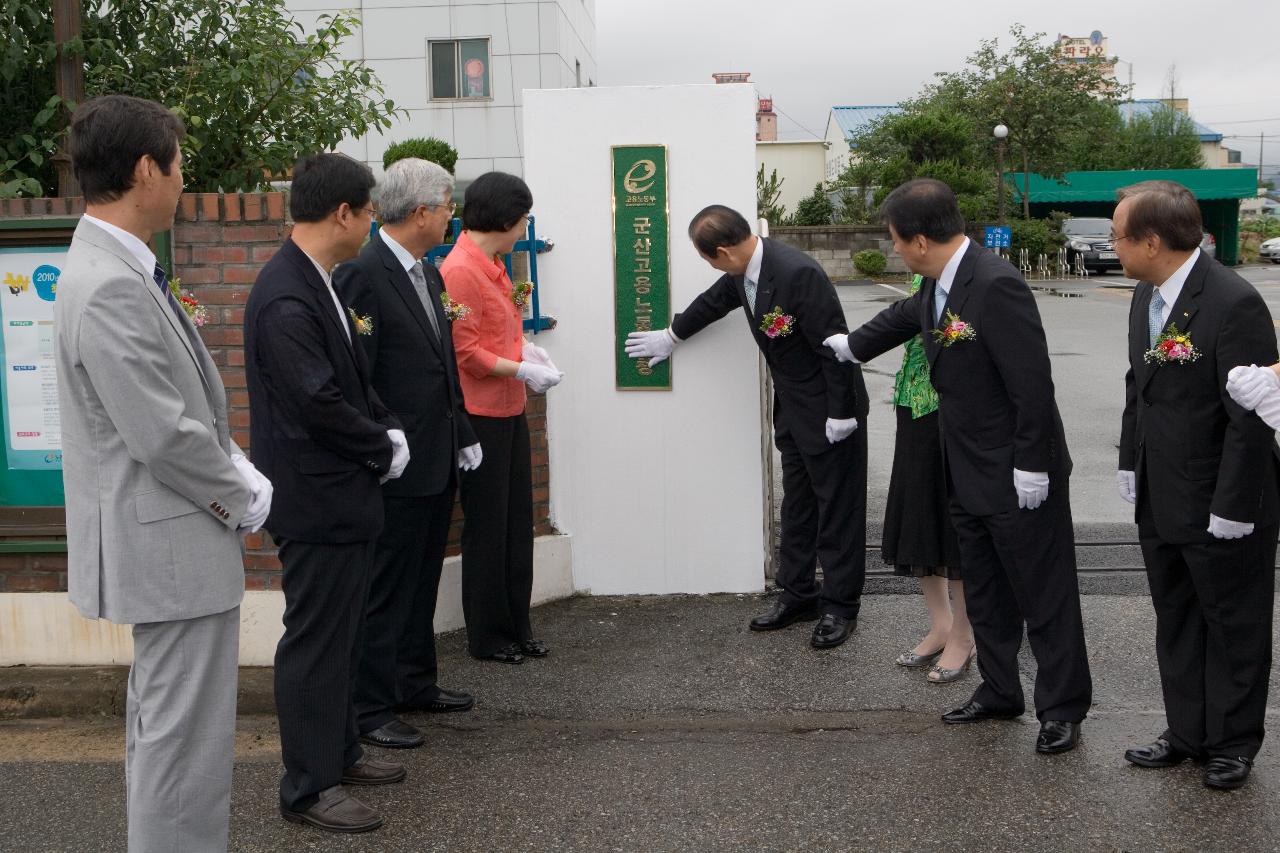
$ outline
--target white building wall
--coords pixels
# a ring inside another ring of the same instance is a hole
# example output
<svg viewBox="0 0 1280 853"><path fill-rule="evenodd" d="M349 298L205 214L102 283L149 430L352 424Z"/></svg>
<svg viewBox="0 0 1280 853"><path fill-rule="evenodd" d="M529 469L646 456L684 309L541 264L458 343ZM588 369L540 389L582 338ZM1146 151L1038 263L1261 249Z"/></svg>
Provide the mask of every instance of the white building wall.
<svg viewBox="0 0 1280 853"><path fill-rule="evenodd" d="M597 594L744 592L764 587L765 525L758 352L739 311L680 345L673 359L671 391L617 391L613 355L615 338L611 145L664 143L668 148L672 311L677 313L719 276L696 254L684 232L694 213L710 203L724 203L751 217L754 210L754 91L748 86L695 85L530 91L525 93L526 178L533 192L539 233L555 242L555 250L539 258L542 310L560 321L556 329L537 337L567 376L547 400L552 513L556 528L572 536L575 588Z"/></svg>
<svg viewBox="0 0 1280 853"><path fill-rule="evenodd" d="M801 141L756 142L757 169L763 164L766 181L775 169L779 178L783 180L778 203L784 206L788 214L794 214L800 201L813 193L815 185L827 180L825 164L826 146L822 141Z"/></svg>
<svg viewBox="0 0 1280 853"><path fill-rule="evenodd" d="M388 98L406 111L389 130L369 133L363 140L345 139L338 149L379 169L387 146L411 137L436 136L458 149L457 178L465 182L493 168L523 174L521 107L523 90L575 86L575 63L580 63L582 86L597 80L595 21L595 0L499 0L492 2L460 0L287 0L287 7L307 32L314 32L319 16L345 10L361 17L362 29L344 45L343 58L364 60L382 81ZM439 101L430 99L427 42L434 39L490 38L490 99Z"/></svg>
<svg viewBox="0 0 1280 853"><path fill-rule="evenodd" d="M829 112L829 117L824 139L826 144L825 159L825 180L830 181L836 180L848 165L850 156L848 143L840 126L835 117L834 112Z"/></svg>

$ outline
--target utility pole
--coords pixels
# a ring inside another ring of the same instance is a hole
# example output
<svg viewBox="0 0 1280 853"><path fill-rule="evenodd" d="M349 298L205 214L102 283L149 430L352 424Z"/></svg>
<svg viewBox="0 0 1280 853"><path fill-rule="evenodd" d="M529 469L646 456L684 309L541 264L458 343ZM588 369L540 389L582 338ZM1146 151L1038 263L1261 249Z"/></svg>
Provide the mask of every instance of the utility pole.
<svg viewBox="0 0 1280 853"><path fill-rule="evenodd" d="M56 73L56 91L59 96L77 105L84 100L83 61L68 54L67 43L81 35L81 0L54 0L52 7L54 30L54 39L57 46ZM61 197L80 195L81 190L75 178L65 141L53 158L58 172L58 192Z"/></svg>

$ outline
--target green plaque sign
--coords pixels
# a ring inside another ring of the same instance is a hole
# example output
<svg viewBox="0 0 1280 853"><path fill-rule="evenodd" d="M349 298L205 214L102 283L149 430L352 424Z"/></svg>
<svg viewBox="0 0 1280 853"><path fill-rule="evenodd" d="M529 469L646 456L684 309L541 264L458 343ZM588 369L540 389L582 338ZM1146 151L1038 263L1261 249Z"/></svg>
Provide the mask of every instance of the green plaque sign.
<svg viewBox="0 0 1280 853"><path fill-rule="evenodd" d="M615 284L615 357L617 390L671 390L670 359L651 367L646 359L632 359L625 354L624 345L628 332L666 328L670 318L670 272L667 157L665 145L613 146L612 153Z"/></svg>

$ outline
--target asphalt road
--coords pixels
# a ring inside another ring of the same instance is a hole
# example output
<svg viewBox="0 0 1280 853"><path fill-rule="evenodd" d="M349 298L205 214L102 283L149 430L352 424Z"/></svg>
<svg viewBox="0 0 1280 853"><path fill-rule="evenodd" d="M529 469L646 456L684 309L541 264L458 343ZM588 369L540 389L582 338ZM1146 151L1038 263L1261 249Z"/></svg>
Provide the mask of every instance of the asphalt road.
<svg viewBox="0 0 1280 853"><path fill-rule="evenodd" d="M515 667L471 661L458 633L441 638L442 683L474 691L479 701L471 714L412 719L428 728L428 746L405 753L380 752L407 763L410 778L403 784L359 792L388 817L384 828L367 836L337 837L283 822L274 812L280 761L273 718L242 717L232 803L232 851L725 851L734 850L1229 851L1278 849L1280 778L1273 747L1266 745L1248 787L1228 794L1204 789L1194 763L1161 772L1129 767L1121 750L1157 735L1165 726L1151 647L1154 629L1150 603L1138 596L1085 595L1084 608L1095 686L1095 704L1077 751L1049 758L1033 753L1036 719L945 727L938 714L968 697L977 677L941 688L890 662L923 630L923 607L918 596L868 596L856 635L840 649L819 653L807 648L809 625L764 635L746 631L746 620L763 606L756 596L577 598L537 609L537 632L553 646L552 657ZM21 852L123 850L122 724L118 718L0 722L0 850ZM1024 658L1026 690L1035 664Z"/></svg>

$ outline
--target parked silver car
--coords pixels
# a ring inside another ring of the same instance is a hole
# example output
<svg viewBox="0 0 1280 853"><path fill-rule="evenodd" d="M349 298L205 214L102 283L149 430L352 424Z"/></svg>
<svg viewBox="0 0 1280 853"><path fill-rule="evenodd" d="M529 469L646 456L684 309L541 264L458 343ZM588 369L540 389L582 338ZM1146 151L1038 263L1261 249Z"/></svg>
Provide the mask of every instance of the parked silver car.
<svg viewBox="0 0 1280 853"><path fill-rule="evenodd" d="M1280 264L1280 237L1276 237L1267 240L1261 243L1259 251L1260 260L1268 260L1275 264Z"/></svg>

